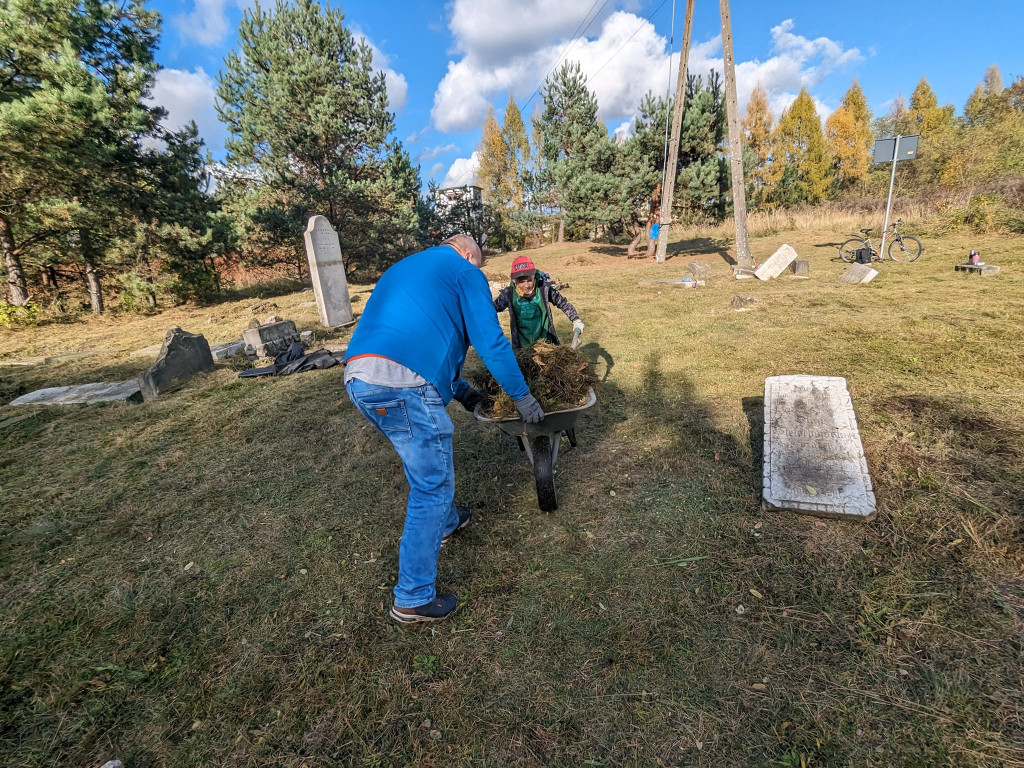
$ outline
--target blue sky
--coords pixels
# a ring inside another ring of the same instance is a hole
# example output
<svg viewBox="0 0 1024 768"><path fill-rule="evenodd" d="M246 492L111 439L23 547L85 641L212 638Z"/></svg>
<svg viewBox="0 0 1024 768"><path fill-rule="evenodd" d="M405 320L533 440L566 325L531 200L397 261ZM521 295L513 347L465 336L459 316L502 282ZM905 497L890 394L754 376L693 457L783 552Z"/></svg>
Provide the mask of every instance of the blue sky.
<svg viewBox="0 0 1024 768"><path fill-rule="evenodd" d="M610 131L623 131L648 88L664 94L677 67L685 0L676 0L674 57L669 52L673 0L359 0L340 4L348 25L373 45L375 66L386 71L398 135L421 168L422 179L464 184L472 179L475 149L487 104L493 104L500 117L510 91L522 107L560 57L580 61ZM906 0L902 3L732 0L731 9L741 111L753 86L762 83L777 114L806 86L825 117L856 77L876 115L884 113L898 93L908 96L922 76L927 76L941 103L953 103L959 111L989 65L998 64L1007 83L1024 72L1024 4L1014 0L988 2L983 13L955 0ZM168 122L175 126L194 119L215 157L222 157L225 134L212 108L216 78L226 53L235 46L237 25L250 0L150 0L165 20L157 60L163 67L152 97L169 110ZM721 67L720 19L716 0L697 0L690 63L691 73ZM525 110L528 117L540 102L536 96ZM572 42L582 22L586 32Z"/></svg>

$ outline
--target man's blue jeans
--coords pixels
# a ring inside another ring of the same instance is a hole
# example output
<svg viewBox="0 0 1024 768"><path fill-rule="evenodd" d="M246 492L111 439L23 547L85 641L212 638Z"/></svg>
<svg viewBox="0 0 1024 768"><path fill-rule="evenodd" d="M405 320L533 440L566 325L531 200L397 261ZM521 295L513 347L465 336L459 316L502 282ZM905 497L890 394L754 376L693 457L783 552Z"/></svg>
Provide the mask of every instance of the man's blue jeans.
<svg viewBox="0 0 1024 768"><path fill-rule="evenodd" d="M401 459L409 487L405 524L399 551L399 572L394 594L396 607L409 608L424 605L434 599L438 556L443 536L458 527L459 517L454 505L453 424L437 391L432 385L410 388L395 388L369 384L354 378L346 386L350 398L360 412L389 439Z"/></svg>

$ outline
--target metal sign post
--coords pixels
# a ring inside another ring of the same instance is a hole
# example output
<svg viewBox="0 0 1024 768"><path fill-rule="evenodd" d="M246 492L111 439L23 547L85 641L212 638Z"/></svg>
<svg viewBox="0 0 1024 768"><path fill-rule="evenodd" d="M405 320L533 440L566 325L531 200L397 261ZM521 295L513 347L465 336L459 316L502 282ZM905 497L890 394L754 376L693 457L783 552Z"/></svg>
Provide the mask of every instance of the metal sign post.
<svg viewBox="0 0 1024 768"><path fill-rule="evenodd" d="M873 163L892 162L890 183L879 252L883 254L888 234L889 223L897 162L902 159L907 160L914 159L917 154L919 135L905 136L898 135L894 138L875 141Z"/></svg>

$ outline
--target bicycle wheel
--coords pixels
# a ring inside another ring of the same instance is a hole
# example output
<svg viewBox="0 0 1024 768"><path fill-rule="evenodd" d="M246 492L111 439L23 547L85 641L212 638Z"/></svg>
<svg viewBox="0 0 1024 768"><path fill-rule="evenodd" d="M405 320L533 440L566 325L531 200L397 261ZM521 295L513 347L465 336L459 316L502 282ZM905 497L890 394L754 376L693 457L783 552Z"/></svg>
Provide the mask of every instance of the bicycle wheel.
<svg viewBox="0 0 1024 768"><path fill-rule="evenodd" d="M852 238L843 243L839 248L839 253L840 257L844 262L851 263L856 262L857 250L868 247L864 240L857 238Z"/></svg>
<svg viewBox="0 0 1024 768"><path fill-rule="evenodd" d="M913 262L919 257L922 251L922 246L919 240L910 236L904 236L890 242L887 250L889 257L895 261L902 262Z"/></svg>

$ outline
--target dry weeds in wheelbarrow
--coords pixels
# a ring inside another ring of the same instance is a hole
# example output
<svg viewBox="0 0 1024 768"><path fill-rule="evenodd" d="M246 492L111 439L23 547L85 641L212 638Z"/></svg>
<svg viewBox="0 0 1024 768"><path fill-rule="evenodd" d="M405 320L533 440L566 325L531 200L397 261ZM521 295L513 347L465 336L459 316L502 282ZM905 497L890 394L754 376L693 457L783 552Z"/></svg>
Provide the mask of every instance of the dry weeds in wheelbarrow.
<svg viewBox="0 0 1024 768"><path fill-rule="evenodd" d="M574 408L586 403L589 389L597 385L598 381L591 364L581 353L567 345L557 346L541 340L533 346L516 352L517 361L531 392L537 399L545 412ZM483 394L493 401L493 406L485 415L494 418L505 418L518 415L511 397L503 392L489 373L484 373L478 387Z"/></svg>

